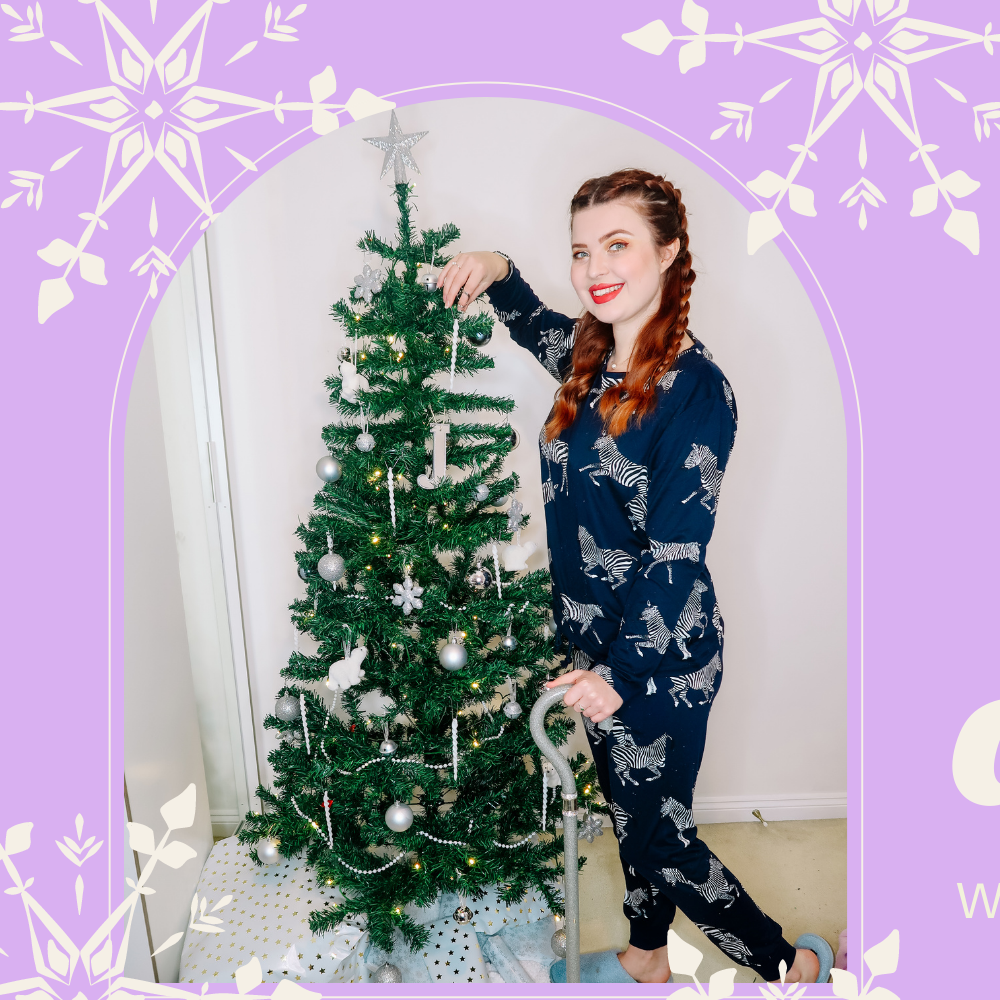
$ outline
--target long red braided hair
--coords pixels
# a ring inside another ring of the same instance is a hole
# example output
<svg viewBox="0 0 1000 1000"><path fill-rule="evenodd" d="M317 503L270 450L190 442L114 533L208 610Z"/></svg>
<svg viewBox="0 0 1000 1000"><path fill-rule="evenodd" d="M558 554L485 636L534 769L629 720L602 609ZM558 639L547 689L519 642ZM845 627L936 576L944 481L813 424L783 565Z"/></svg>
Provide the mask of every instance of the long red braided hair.
<svg viewBox="0 0 1000 1000"><path fill-rule="evenodd" d="M678 239L680 244L676 257L664 275L659 308L639 332L630 360L629 371L618 384L604 391L599 410L609 434L616 437L627 429L634 415L636 426L656 405L656 384L672 366L686 332L691 287L696 278L688 248L687 217L680 190L660 176L637 169L628 169L585 181L571 201L571 216L591 206L624 200L642 216L649 227L658 250ZM614 345L612 325L600 322L588 310L577 323L570 375L557 392L552 413L545 426L546 440L552 440L573 423L579 406Z"/></svg>

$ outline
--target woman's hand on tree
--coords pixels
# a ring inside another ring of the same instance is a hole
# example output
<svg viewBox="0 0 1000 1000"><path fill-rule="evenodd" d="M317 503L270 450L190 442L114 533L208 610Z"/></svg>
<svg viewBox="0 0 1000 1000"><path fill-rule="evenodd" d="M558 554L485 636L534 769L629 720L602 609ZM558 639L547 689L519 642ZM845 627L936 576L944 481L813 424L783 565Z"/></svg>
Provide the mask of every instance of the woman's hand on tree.
<svg viewBox="0 0 1000 1000"><path fill-rule="evenodd" d="M597 723L613 715L623 705L623 700L605 680L591 671L574 670L546 683L546 687L550 688L570 684L572 688L564 695L564 703Z"/></svg>
<svg viewBox="0 0 1000 1000"><path fill-rule="evenodd" d="M478 251L466 253L460 253L451 259L438 276L438 287L443 290L443 299L445 307L450 307L458 298L458 307L460 311L465 311L470 303L496 281L504 279L508 272L508 261L500 255L492 252Z"/></svg>

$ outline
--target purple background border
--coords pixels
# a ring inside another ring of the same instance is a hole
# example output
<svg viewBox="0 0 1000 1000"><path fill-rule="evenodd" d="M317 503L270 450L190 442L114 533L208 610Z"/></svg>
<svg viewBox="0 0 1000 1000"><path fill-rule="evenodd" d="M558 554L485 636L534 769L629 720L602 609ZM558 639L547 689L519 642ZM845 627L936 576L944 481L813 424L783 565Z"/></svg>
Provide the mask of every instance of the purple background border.
<svg viewBox="0 0 1000 1000"><path fill-rule="evenodd" d="M823 139L798 180L816 191L816 218L778 210L789 234L776 238L810 295L827 333L844 396L848 441L850 721L850 919L855 973L861 920L866 948L900 929L901 968L886 984L905 998L930 996L923 955L990 954L993 944L983 913L966 920L954 888L994 878L995 814L960 797L950 774L954 739L970 712L999 696L996 667L984 649L995 591L990 567L997 548L988 469L994 448L990 404L996 349L995 305L988 300L997 264L996 148L973 134L970 105L1000 99L993 59L980 43L910 67L923 140L940 146L934 157L942 174L962 168L983 185L959 206L978 213L983 248L977 257L941 231L945 210L910 218L912 189L929 182L908 141L870 100L858 100ZM1 736L7 806L1 827L34 821L33 848L18 859L22 875L36 876L35 894L79 946L97 924L76 914L64 859L50 846L81 811L106 848L87 865L89 892L106 876L110 907L120 899L121 834L122 430L132 370L156 301L143 302L148 283L127 269L149 247L149 201L155 195L160 224L155 242L179 264L199 236L195 207L155 161L110 210L86 249L106 261L106 287L71 278L75 301L40 325L35 312L38 283L59 273L35 254L57 237L75 244L85 224L77 213L94 211L105 163L105 134L40 112L25 126L22 113L0 111L0 170L40 170L81 144L79 156L58 173L46 173L44 206L37 212L20 201L0 214L0 289L5 313L0 401L9 487L4 494L3 653L10 707ZM479 94L525 97L584 108L646 131L711 173L752 211L762 204L740 184L768 168L783 174L808 122L815 67L770 51L710 44L706 64L680 74L676 41L658 58L624 44L619 36L658 18L683 34L677 0L635 3L620 11L596 3L539 5L513 0L489 18L457 5L376 11L314 1L298 20L299 44L258 43L257 50L225 69L225 61L244 43L260 37L265 3L215 4L206 33L201 84L261 98L308 101L308 79L330 64L338 76L337 102L360 86L399 104ZM48 0L43 39L5 47L0 72L0 102L37 101L108 84L96 4ZM226 145L254 158L306 126L260 164L262 170L313 138L306 112L291 112L284 123L265 113L201 137L210 193L240 172ZM773 0L748 11L734 0L706 0L710 30L754 29L820 15L815 5ZM109 4L154 55L201 4L162 1L154 24L144 3ZM35 975L20 903L8 895L0 905L0 980L11 981ZM791 75L794 84L755 112L753 138L708 140L723 101L750 101ZM865 128L869 177L886 197L863 231L838 198L858 177L858 134ZM979 31L1000 12L992 3L969 2L949 11L914 0L907 15ZM861 612L864 608L864 828L861 822ZM257 175L244 172L213 205L219 211ZM789 726L808 725L808 706L789 704ZM861 471L864 467L864 594L861 588ZM50 36L69 47L83 67L47 47ZM964 107L936 84L939 78L969 97ZM863 3L855 22L879 38ZM853 366L857 401L837 321ZM473 78L510 84L448 84ZM162 98L154 75L146 92Z"/></svg>

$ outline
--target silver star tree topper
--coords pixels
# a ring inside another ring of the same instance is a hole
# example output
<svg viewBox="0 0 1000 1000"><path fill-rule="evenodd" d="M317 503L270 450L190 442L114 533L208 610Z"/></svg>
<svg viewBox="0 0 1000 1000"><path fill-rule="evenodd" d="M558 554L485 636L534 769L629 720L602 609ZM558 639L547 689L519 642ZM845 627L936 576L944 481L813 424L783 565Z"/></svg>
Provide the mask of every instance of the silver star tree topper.
<svg viewBox="0 0 1000 1000"><path fill-rule="evenodd" d="M394 182L398 184L406 182L405 166L419 173L419 169L409 152L410 148L427 134L427 131L408 134L402 134L394 109L391 113L389 134L381 137L366 137L365 140L386 152L380 177L384 177L392 165L394 172Z"/></svg>

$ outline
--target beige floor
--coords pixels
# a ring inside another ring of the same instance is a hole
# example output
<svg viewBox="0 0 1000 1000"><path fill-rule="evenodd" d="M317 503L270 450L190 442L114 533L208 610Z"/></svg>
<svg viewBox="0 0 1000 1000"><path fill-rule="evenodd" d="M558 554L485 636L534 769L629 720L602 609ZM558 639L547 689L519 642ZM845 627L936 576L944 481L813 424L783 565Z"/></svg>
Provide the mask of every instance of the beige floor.
<svg viewBox="0 0 1000 1000"><path fill-rule="evenodd" d="M759 823L700 825L699 836L737 877L761 908L781 924L785 938L793 942L798 935L809 930L826 938L836 952L838 936L846 921L846 820L817 820L807 821L770 822L766 829ZM613 831L607 828L592 844L580 840L580 853L588 858L580 877L581 950L585 952L625 947L628 941L628 923L619 905L624 893L624 881ZM715 970L733 967L734 962L705 937L686 917L678 913L672 929L705 954L697 977L704 983ZM752 971L738 966L737 982L760 982Z"/></svg>

